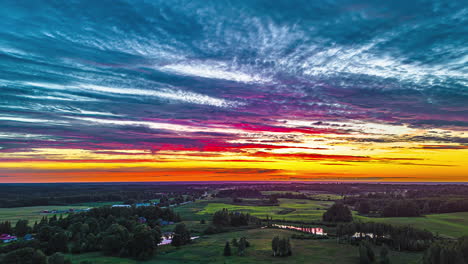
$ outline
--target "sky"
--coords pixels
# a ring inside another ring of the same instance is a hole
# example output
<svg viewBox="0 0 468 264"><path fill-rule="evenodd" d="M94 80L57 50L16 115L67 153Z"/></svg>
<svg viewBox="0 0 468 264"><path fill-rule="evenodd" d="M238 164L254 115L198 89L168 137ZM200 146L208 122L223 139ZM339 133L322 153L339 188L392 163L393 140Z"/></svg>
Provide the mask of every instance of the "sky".
<svg viewBox="0 0 468 264"><path fill-rule="evenodd" d="M331 181L468 182L468 3L464 1L257 1L247 0L225 1L142 1L138 0L62 1L7 1L0 2L0 182L201 181Z"/></svg>

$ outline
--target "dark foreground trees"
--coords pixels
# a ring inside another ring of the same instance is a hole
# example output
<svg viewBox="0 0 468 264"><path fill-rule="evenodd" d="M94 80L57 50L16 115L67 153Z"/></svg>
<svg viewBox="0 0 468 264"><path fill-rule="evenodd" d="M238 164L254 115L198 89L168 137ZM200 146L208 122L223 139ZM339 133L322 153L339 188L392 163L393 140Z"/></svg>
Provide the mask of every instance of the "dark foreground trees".
<svg viewBox="0 0 468 264"><path fill-rule="evenodd" d="M158 229L152 229L148 226L143 224L136 227L133 236L130 240L128 244L128 250L129 255L137 259L143 260L150 259L156 252L157 247L161 240L161 234Z"/></svg>
<svg viewBox="0 0 468 264"><path fill-rule="evenodd" d="M231 250L230 243L228 242L226 242L224 249L223 255L226 256L230 256L232 255Z"/></svg>
<svg viewBox="0 0 468 264"><path fill-rule="evenodd" d="M323 215L323 221L330 222L351 222L353 219L352 214L350 210L347 206L342 203L334 203Z"/></svg>
<svg viewBox="0 0 468 264"><path fill-rule="evenodd" d="M45 255L42 251L38 250L28 247L24 248L23 248L15 250L6 254L2 261L2 263L7 264L47 264L47 259Z"/></svg>
<svg viewBox="0 0 468 264"><path fill-rule="evenodd" d="M279 236L275 236L272 241L272 246L273 256L283 257L286 256L290 256L292 255L292 251L290 242L289 238L280 238Z"/></svg>
<svg viewBox="0 0 468 264"><path fill-rule="evenodd" d="M375 255L373 250L371 246L368 242L364 241L363 240L360 244L359 248L360 264L369 264L373 263L375 259Z"/></svg>
<svg viewBox="0 0 468 264"><path fill-rule="evenodd" d="M347 223L339 224L336 230L339 240L354 243L366 239L370 239L371 242L378 245L385 243L392 248L399 251L403 250L416 251L421 251L425 250L430 246L434 239L434 237L432 233L426 230L422 230L408 226L395 226L387 224L370 222L366 223L358 223L354 222L352 223Z"/></svg>
<svg viewBox="0 0 468 264"><path fill-rule="evenodd" d="M434 243L425 253L423 259L424 264L468 264L468 236L464 236L455 242L441 241L443 242Z"/></svg>

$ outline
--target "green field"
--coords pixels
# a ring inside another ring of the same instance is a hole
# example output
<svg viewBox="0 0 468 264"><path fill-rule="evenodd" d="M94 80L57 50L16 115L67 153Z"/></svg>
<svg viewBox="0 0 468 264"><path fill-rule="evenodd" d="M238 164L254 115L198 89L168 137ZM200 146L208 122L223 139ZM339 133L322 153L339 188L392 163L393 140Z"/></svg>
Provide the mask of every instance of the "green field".
<svg viewBox="0 0 468 264"><path fill-rule="evenodd" d="M224 208L234 211L249 213L254 216L262 218L266 218L266 216L272 217L279 220L302 221L308 222L320 220L324 211L334 202L326 201L318 201L294 199L279 199L280 203L279 206L258 206L244 205L230 204L228 199L213 199L215 200L203 201L199 201L190 204L184 205L174 209L177 212L181 214L182 219L198 220L203 219L209 220L213 213ZM280 212L286 209L295 209L292 212L284 214Z"/></svg>
<svg viewBox="0 0 468 264"><path fill-rule="evenodd" d="M98 207L112 205L121 204L124 202L118 201L110 201L105 202L95 202L79 203L69 205L71 206L77 206L94 207Z"/></svg>
<svg viewBox="0 0 468 264"><path fill-rule="evenodd" d="M468 235L468 212L460 212L458 213L433 214L422 217L403 217L381 218L372 218L360 216L355 216L356 219L367 222L373 221L374 222L381 222L390 224L401 225L410 225L417 228L422 229L426 229L436 234L451 237L460 237L464 235Z"/></svg>
<svg viewBox="0 0 468 264"><path fill-rule="evenodd" d="M171 246L164 246L160 248L160 253L151 260L142 262L126 259L107 257L94 253L71 256L74 263L78 263L84 260L89 260L96 264L119 263L125 264L148 263L163 263L167 264L186 263L269 263L311 263L318 264L322 263L327 264L331 263L340 264L351 264L358 263L358 248L350 245L337 244L336 240L332 239L322 240L292 240L293 256L285 258L272 257L271 252L271 239L276 235L285 236L289 236L295 232L291 231L281 230L275 229L254 229L250 230L218 234L203 237L196 240L190 245L184 246L178 249ZM223 248L225 242L234 238L239 238L243 236L247 237L252 246L247 249L245 256L236 256L226 257L222 256ZM391 261L396 264L406 264L417 263L422 254L412 253L404 253L391 251L390 255Z"/></svg>
<svg viewBox="0 0 468 264"><path fill-rule="evenodd" d="M271 229L251 229L247 228L233 228L233 231L219 234L202 236L191 244L177 249L171 246L163 246L158 249L159 253L152 260L141 262L130 259L104 256L99 253L90 253L75 255L69 255L76 264L85 259L97 264L120 263L124 264L153 263L256 263L358 263L358 248L350 245L337 244L335 239L319 240L292 240L293 250L293 256L286 258L276 258L271 256L271 240L276 233L285 236L290 236L294 231ZM216 198L208 200L201 200L173 208L177 212L194 235L199 235L208 227L213 213L225 207L232 211L244 212L261 218L272 217L279 220L300 221L309 222L320 221L324 211L333 204L333 201L324 201L293 199L279 199L279 206L245 205L250 203L261 202L257 199L244 199L245 204L233 204L231 199ZM460 213L438 214L428 215L424 217L415 217L375 218L360 216L354 212L355 220L367 222L381 222L398 225L410 225L449 237L457 237L468 234L468 212ZM73 208L79 209L116 203L88 203L79 205L61 206L42 206L0 209L0 221L10 220L14 222L19 219L29 219L31 224L46 214L38 213L43 210L59 210ZM244 257L237 256L227 257L222 256L222 252L225 241L246 236L252 244ZM392 263L419 263L422 253L394 252L390 254ZM174 230L174 225L162 227L162 231L170 231ZM207 224L200 224L201 219L206 220Z"/></svg>
<svg viewBox="0 0 468 264"><path fill-rule="evenodd" d="M46 210L66 210L71 208L78 209L82 209L91 207L89 206L75 206L69 205L71 206L39 206L27 207L5 208L0 208L0 221L10 221L16 223L17 220L22 219L29 220L30 224L34 224L34 221L38 221L44 216L51 216L55 214L44 214L39 212Z"/></svg>
<svg viewBox="0 0 468 264"><path fill-rule="evenodd" d="M264 191L260 192L264 195L281 194L289 193L297 195L302 194L304 194L311 198L315 199L324 200L337 200L342 199L342 196L334 194L327 194L329 193L323 194L317 194L304 192L290 191Z"/></svg>

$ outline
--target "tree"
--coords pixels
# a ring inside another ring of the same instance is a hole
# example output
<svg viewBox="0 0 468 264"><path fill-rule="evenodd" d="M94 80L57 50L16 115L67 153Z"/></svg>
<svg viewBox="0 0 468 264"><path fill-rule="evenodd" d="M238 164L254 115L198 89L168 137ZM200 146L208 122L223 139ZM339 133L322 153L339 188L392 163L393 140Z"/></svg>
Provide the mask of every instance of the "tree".
<svg viewBox="0 0 468 264"><path fill-rule="evenodd" d="M278 254L279 248L279 237L277 236L275 236L272 241L272 246L273 256L276 256L277 252Z"/></svg>
<svg viewBox="0 0 468 264"><path fill-rule="evenodd" d="M292 251L290 242L289 238L280 238L277 236L275 236L272 241L272 244L273 256L283 257L286 256L290 256L292 255Z"/></svg>
<svg viewBox="0 0 468 264"><path fill-rule="evenodd" d="M47 264L46 256L40 250L36 250L30 247L26 247L24 248L18 249L10 252L5 255L2 262L4 264Z"/></svg>
<svg viewBox="0 0 468 264"><path fill-rule="evenodd" d="M238 245L238 240L235 238L233 238L231 242L232 243L234 247L238 247L239 243Z"/></svg>
<svg viewBox="0 0 468 264"><path fill-rule="evenodd" d="M142 260L148 259L152 257L157 248L158 244L161 240L161 232L157 229L152 229L148 226L143 224L137 226L134 232L133 237L130 241L128 247L130 252L130 256Z"/></svg>
<svg viewBox="0 0 468 264"><path fill-rule="evenodd" d="M360 256L360 263L363 264L368 264L373 263L375 259L375 255L373 250L369 243L365 242L367 241L362 241L360 244L359 250Z"/></svg>
<svg viewBox="0 0 468 264"><path fill-rule="evenodd" d="M225 245L223 255L226 256L230 256L232 255L231 250L231 248L229 242L227 241Z"/></svg>
<svg viewBox="0 0 468 264"><path fill-rule="evenodd" d="M245 237L243 237L239 240L238 251L238 255L240 256L244 256L245 254L245 250L247 246L246 240Z"/></svg>
<svg viewBox="0 0 468 264"><path fill-rule="evenodd" d="M51 254L55 252L60 252L67 253L68 251L67 242L68 244L68 238L64 231L60 229L56 233L52 235L52 236L48 242L48 246L47 251L46 253Z"/></svg>
<svg viewBox="0 0 468 264"><path fill-rule="evenodd" d="M55 253L49 257L48 260L48 264L72 264L72 262L61 253Z"/></svg>
<svg viewBox="0 0 468 264"><path fill-rule="evenodd" d="M112 224L106 231L103 235L102 247L104 252L108 254L119 254L128 242L129 238L129 234L128 230L124 227L118 224Z"/></svg>
<svg viewBox="0 0 468 264"><path fill-rule="evenodd" d="M11 234L13 233L13 229L11 225L11 222L7 221L3 222L1 222L0 225L0 234Z"/></svg>
<svg viewBox="0 0 468 264"><path fill-rule="evenodd" d="M28 225L28 220L18 220L15 226L15 234L20 237L22 237L29 233L30 232L30 228Z"/></svg>
<svg viewBox="0 0 468 264"><path fill-rule="evenodd" d="M360 245L359 248L360 264L371 264L371 259L370 261L369 257L367 253L367 249L364 245Z"/></svg>
<svg viewBox="0 0 468 264"><path fill-rule="evenodd" d="M360 214L369 214L370 210L370 206L369 202L368 202L364 200L359 203L358 212Z"/></svg>
<svg viewBox="0 0 468 264"><path fill-rule="evenodd" d="M352 219L352 214L350 210L347 206L342 203L334 203L323 215L323 221L330 222L351 222L353 218Z"/></svg>
<svg viewBox="0 0 468 264"><path fill-rule="evenodd" d="M217 226L226 226L230 225L230 220L229 213L227 209L223 208L222 210L218 211L215 212L212 219L213 224Z"/></svg>
<svg viewBox="0 0 468 264"><path fill-rule="evenodd" d="M380 264L390 264L390 261L388 255L389 252L387 247L385 245L383 246L382 247L380 253Z"/></svg>
<svg viewBox="0 0 468 264"><path fill-rule="evenodd" d="M178 247L190 243L191 239L191 236L189 231L183 223L179 223L181 224L177 224L174 230L173 239L172 237L171 245Z"/></svg>

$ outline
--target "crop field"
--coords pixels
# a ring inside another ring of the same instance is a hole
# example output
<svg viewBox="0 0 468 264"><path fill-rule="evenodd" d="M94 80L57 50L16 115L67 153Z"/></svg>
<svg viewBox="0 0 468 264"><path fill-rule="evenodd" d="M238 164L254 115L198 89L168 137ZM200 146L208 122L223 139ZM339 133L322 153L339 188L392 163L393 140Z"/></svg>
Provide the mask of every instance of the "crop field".
<svg viewBox="0 0 468 264"><path fill-rule="evenodd" d="M421 217L403 217L381 218L372 218L360 216L354 216L358 219L368 222L372 221L398 225L410 225L422 229L426 229L436 234L451 237L460 237L464 235L468 235L468 212L460 212L458 213L432 214Z"/></svg>
<svg viewBox="0 0 468 264"><path fill-rule="evenodd" d="M5 208L0 208L0 221L10 221L14 223L20 219L28 220L31 225L34 221L38 221L44 216L51 216L55 214L45 214L40 212L44 210L67 210L71 208L80 209L88 208L91 206L75 206L69 205L71 206L39 206L27 207Z"/></svg>
<svg viewBox="0 0 468 264"><path fill-rule="evenodd" d="M119 263L127 264L146 263L163 263L167 264L178 263L247 263L314 263L318 264L323 263L347 264L358 263L358 248L350 245L337 244L336 240L332 239L322 240L292 240L292 245L293 255L287 258L273 257L271 253L271 240L276 235L288 237L294 233L294 231L281 230L275 229L253 229L242 231L225 233L201 237L190 244L177 249L171 246L164 246L160 248L159 254L149 261L140 262L128 259L123 259L110 257L106 257L96 253L92 253L79 255L72 255L72 260L77 263L85 260L89 260L96 264ZM251 244L251 247L247 248L245 256L235 256L235 248L232 249L234 256L226 257L222 255L225 242L236 238L238 239L244 235ZM404 253L391 251L390 256L392 263L399 264L404 264L418 263L421 257L420 253ZM378 248L374 251L378 252Z"/></svg>

